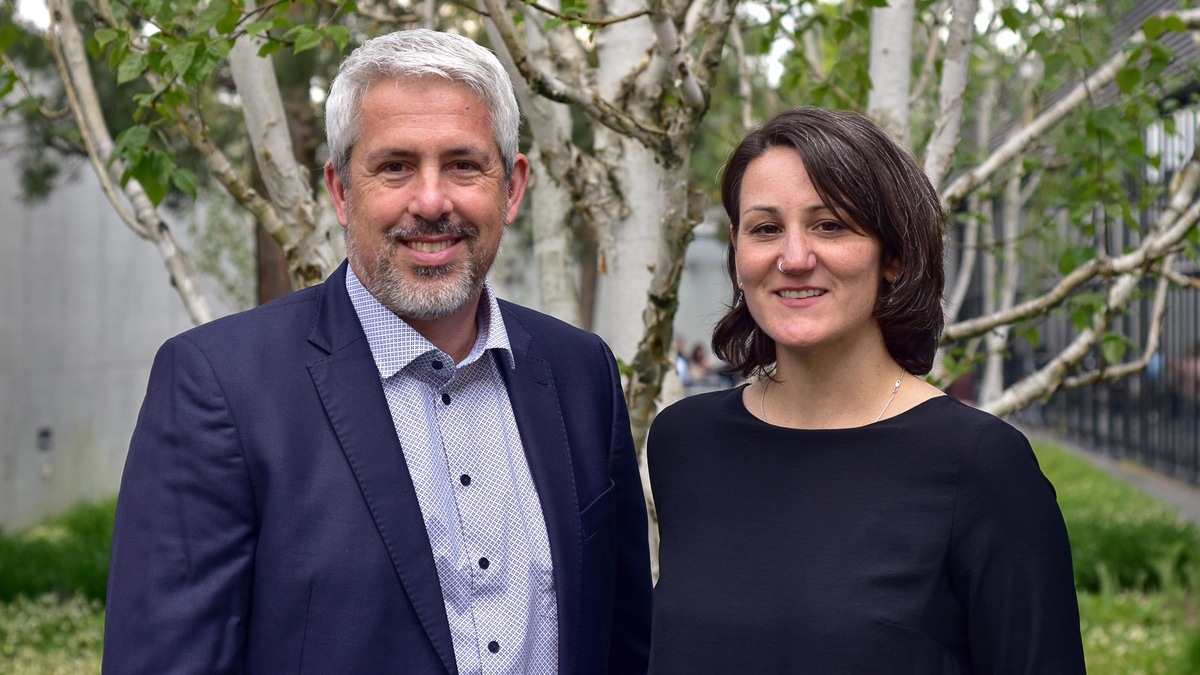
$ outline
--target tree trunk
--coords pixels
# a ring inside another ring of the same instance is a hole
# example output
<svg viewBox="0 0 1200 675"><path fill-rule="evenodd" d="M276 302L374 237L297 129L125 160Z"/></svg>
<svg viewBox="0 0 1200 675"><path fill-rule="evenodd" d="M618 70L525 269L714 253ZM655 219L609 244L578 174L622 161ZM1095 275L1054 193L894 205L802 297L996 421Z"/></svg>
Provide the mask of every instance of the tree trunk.
<svg viewBox="0 0 1200 675"><path fill-rule="evenodd" d="M912 77L912 63L915 4L914 0L891 0L888 6L873 9L871 16L871 43L869 69L872 86L866 113L894 138L907 145L909 141L909 95Z"/></svg>

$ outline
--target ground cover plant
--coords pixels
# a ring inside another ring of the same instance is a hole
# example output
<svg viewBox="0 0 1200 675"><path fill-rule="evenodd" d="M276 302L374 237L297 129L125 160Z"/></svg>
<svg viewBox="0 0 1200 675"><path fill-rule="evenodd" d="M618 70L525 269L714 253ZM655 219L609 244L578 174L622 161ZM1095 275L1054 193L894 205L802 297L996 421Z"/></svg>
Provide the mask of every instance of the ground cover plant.
<svg viewBox="0 0 1200 675"><path fill-rule="evenodd" d="M1197 613L1200 583L1200 532L1172 509L1107 475L1084 459L1051 445L1036 445L1035 450L1044 472L1054 485L1070 537L1081 616L1081 629L1089 674L1096 675L1166 675L1200 673L1200 617Z"/></svg>

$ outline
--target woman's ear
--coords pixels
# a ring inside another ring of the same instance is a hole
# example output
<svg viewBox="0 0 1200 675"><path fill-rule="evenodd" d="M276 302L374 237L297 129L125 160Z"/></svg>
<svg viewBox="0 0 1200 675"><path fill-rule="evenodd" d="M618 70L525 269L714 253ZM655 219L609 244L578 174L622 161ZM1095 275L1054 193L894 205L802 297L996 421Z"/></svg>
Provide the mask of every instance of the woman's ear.
<svg viewBox="0 0 1200 675"><path fill-rule="evenodd" d="M894 257L883 264L883 279L889 284L894 284L900 278L902 270L902 265L899 258Z"/></svg>

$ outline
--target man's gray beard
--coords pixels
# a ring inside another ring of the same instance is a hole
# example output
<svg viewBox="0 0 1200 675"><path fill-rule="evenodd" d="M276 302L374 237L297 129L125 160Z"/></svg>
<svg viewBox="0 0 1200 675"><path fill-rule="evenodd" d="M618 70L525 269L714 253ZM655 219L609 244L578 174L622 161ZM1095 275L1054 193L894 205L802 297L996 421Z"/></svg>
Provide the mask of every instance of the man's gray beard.
<svg viewBox="0 0 1200 675"><path fill-rule="evenodd" d="M345 227L345 240L348 258L353 266L364 271L360 280L365 288L385 307L402 318L427 321L445 318L457 312L481 290L487 271L481 252L476 247L477 237L469 237L467 242L469 255L466 267L456 274L457 265L453 263L435 267L412 267L413 274L433 283L407 283L394 265L391 248L380 248L371 260L364 260L351 227ZM388 236L392 247L403 246L396 237Z"/></svg>

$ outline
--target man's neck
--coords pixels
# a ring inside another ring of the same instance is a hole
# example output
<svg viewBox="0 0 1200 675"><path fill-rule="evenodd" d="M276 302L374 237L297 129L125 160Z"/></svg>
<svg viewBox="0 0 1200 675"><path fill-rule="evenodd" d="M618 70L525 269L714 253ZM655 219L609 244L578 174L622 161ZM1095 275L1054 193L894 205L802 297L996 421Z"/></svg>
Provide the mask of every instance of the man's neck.
<svg viewBox="0 0 1200 675"><path fill-rule="evenodd" d="M441 351L447 354L457 363L461 362L471 353L478 335L477 315L482 293L478 293L452 315L440 319L422 320L401 316L404 321Z"/></svg>

